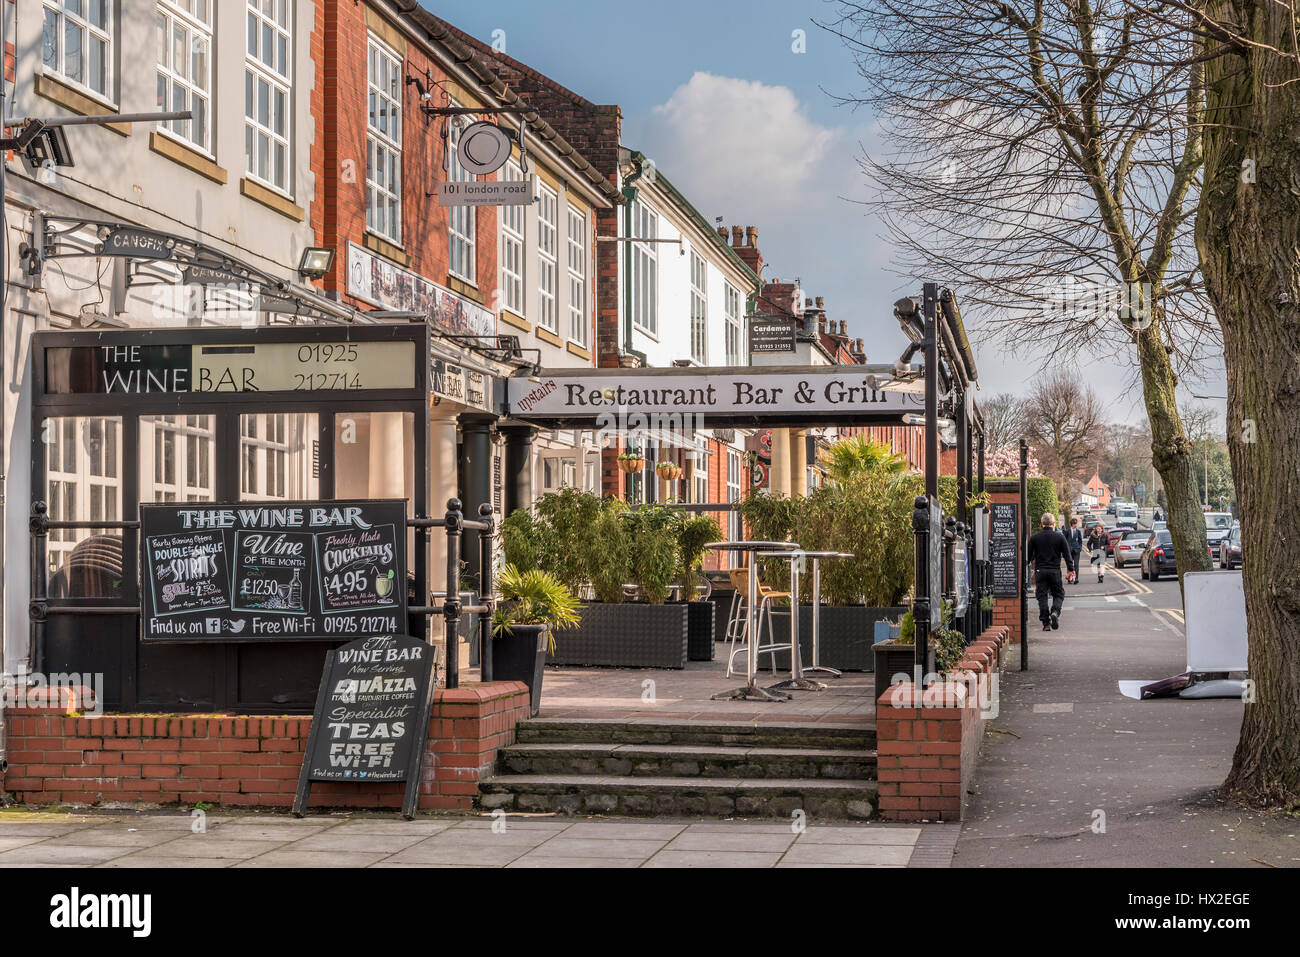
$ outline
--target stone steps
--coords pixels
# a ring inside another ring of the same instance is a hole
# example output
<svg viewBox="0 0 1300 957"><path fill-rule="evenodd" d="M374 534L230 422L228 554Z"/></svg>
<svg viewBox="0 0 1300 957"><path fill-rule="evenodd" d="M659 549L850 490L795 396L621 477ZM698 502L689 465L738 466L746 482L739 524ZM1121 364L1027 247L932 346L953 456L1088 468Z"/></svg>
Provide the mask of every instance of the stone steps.
<svg viewBox="0 0 1300 957"><path fill-rule="evenodd" d="M480 806L485 810L503 809L517 812L679 817L684 816L790 818L798 810L812 820L861 820L873 817L876 800L875 781L848 782L819 779L727 779L688 777L640 777L613 775L498 774L480 784Z"/></svg>
<svg viewBox="0 0 1300 957"><path fill-rule="evenodd" d="M514 774L574 775L612 775L763 779L806 779L867 780L875 778L876 754L871 750L654 744L530 743L505 748L500 759L502 770Z"/></svg>
<svg viewBox="0 0 1300 957"><path fill-rule="evenodd" d="M709 745L871 750L876 746L876 734L874 726L820 722L791 722L776 724L757 722L703 722L670 719L625 721L597 718L534 719L519 723L517 739L520 743L597 743Z"/></svg>
<svg viewBox="0 0 1300 957"><path fill-rule="evenodd" d="M516 744L502 750L496 775L480 783L479 805L482 809L538 813L689 817L763 817L788 819L798 811L811 820L861 820L873 816L877 796L875 726L813 722L696 721L687 719L639 719L569 718L527 720L519 724Z"/></svg>

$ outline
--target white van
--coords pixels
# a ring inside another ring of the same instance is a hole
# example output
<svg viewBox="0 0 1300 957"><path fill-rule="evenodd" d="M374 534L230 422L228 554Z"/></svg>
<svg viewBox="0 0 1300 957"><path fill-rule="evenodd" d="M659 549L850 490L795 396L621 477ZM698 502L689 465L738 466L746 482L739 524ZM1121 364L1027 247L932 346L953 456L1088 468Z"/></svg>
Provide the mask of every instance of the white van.
<svg viewBox="0 0 1300 957"><path fill-rule="evenodd" d="M1138 510L1136 506L1127 504L1117 505L1115 526L1127 526L1136 529L1138 522Z"/></svg>

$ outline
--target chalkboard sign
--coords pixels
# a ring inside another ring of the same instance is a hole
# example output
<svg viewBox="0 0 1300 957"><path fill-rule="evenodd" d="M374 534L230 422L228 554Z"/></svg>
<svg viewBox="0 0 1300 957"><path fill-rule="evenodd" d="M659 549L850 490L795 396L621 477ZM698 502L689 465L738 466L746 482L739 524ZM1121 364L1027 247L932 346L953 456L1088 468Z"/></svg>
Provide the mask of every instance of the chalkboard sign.
<svg viewBox="0 0 1300 957"><path fill-rule="evenodd" d="M144 642L281 641L349 639L406 631L405 504L404 500L214 504L184 503L141 505L142 597L141 637Z"/></svg>
<svg viewBox="0 0 1300 957"><path fill-rule="evenodd" d="M1015 597L1020 594L1019 521L1019 507L1013 503L994 503L991 507L991 530L989 548L993 579L993 592L996 597Z"/></svg>
<svg viewBox="0 0 1300 957"><path fill-rule="evenodd" d="M415 813L424 750L427 742L435 652L433 647L407 635L366 637L328 652L293 809L299 815L305 811L312 781L369 782L407 782L404 812L409 817Z"/></svg>

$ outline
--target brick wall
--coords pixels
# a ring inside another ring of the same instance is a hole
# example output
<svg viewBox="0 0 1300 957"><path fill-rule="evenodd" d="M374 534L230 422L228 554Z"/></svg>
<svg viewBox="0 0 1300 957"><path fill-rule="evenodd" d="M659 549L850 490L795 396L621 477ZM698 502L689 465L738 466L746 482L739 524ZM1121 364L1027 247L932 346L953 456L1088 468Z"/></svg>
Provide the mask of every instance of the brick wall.
<svg viewBox="0 0 1300 957"><path fill-rule="evenodd" d="M967 655L952 675L919 693L911 682L901 682L882 695L877 703L877 734L879 814L883 819L901 821L961 821L966 795L972 784L986 719L997 715L997 679L1008 634L1005 628L992 627L967 648Z"/></svg>
<svg viewBox="0 0 1300 957"><path fill-rule="evenodd" d="M311 716L162 715L158 714L83 716L76 712L85 702L64 696L48 704L6 710L9 767L2 783L15 800L27 804L133 802L191 805L200 801L223 806L289 807L292 803L312 721ZM470 810L478 793L479 780L491 771L499 749L513 743L517 723L529 715L527 686L518 682L496 682L436 690L418 803L421 810ZM355 784L317 781L311 788L310 807L400 808L405 785L401 783Z"/></svg>
<svg viewBox="0 0 1300 957"><path fill-rule="evenodd" d="M312 44L320 80L312 94L312 111L321 131L312 148L310 162L318 186L311 210L318 244L336 250L336 266L322 284L348 304L359 305L345 295L348 241L362 246L366 233L366 184L368 71L367 48L369 31L365 4L326 2L318 4L318 30ZM498 285L498 208L481 206L475 214L476 288L468 289L449 280L449 210L427 195L443 180L447 150L441 136L443 119L423 117L417 90L403 82L402 209L402 250L410 261L396 263L430 280L449 287L495 311L494 295ZM428 69L436 82L446 82L447 74L413 42L408 45L401 75L423 77Z"/></svg>

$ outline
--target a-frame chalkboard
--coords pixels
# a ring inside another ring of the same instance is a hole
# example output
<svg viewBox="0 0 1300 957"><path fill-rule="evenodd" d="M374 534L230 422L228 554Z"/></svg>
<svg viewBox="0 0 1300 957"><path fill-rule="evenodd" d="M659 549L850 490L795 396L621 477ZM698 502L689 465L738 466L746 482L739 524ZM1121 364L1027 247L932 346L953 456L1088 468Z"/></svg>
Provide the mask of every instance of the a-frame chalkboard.
<svg viewBox="0 0 1300 957"><path fill-rule="evenodd" d="M361 784L404 781L406 786L402 809L403 816L411 820L417 811L423 758L426 746L432 703L435 649L431 646L407 635L366 637L328 652L292 811L301 818L306 812L312 781L336 781Z"/></svg>

